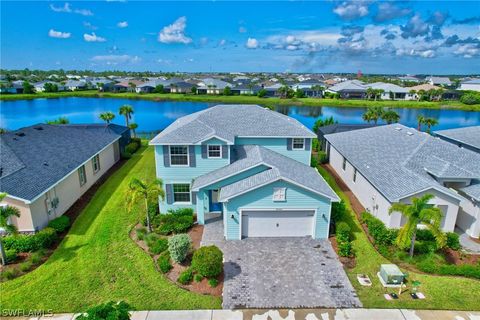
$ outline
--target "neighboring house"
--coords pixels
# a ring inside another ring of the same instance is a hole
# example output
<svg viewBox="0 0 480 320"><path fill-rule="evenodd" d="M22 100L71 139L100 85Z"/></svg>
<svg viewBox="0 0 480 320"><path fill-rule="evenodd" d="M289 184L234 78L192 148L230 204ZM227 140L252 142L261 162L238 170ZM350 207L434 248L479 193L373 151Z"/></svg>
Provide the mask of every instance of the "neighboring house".
<svg viewBox="0 0 480 320"><path fill-rule="evenodd" d="M460 90L467 90L480 92L480 79L473 79L461 83L459 89Z"/></svg>
<svg viewBox="0 0 480 320"><path fill-rule="evenodd" d="M231 90L232 94L237 95L256 95L262 88L259 86L253 86L240 85L233 87Z"/></svg>
<svg viewBox="0 0 480 320"><path fill-rule="evenodd" d="M443 87L452 85L452 83L448 77L429 77L427 80L429 84L434 85L442 86Z"/></svg>
<svg viewBox="0 0 480 320"><path fill-rule="evenodd" d="M305 80L301 82L295 84L291 87L295 90L299 90L303 91L304 95L307 97L321 98L323 94L323 91L319 88L323 88L326 86L323 82L311 79L309 80Z"/></svg>
<svg viewBox="0 0 480 320"><path fill-rule="evenodd" d="M319 127L317 134L320 149L328 154L327 142L325 138L324 139L325 135L330 134L344 132L368 128L376 126L375 124L340 124L336 123L338 124L333 124L325 126Z"/></svg>
<svg viewBox="0 0 480 320"><path fill-rule="evenodd" d="M23 80L15 80L17 81L10 82L2 81L0 84L0 92L2 93L19 94L23 93Z"/></svg>
<svg viewBox="0 0 480 320"><path fill-rule="evenodd" d="M166 94L167 90L167 86L168 87L170 83L168 81L160 79L154 79L139 85L135 88L135 92L140 93L150 93L154 92L157 86L162 85Z"/></svg>
<svg viewBox="0 0 480 320"><path fill-rule="evenodd" d="M192 88L196 86L195 85L191 83L183 81L177 81L179 82L171 83L169 87L171 93L190 93L192 92Z"/></svg>
<svg viewBox="0 0 480 320"><path fill-rule="evenodd" d="M218 105L178 119L153 139L150 144L155 146L155 153L157 177L163 180L167 198L160 202L160 211L165 214L168 210L187 207L195 210L198 222L204 225L206 216L211 213L222 213L224 236L227 240L241 239L245 237L267 237L310 236L317 239L327 238L330 220L331 203L339 200L337 196L315 169L310 167L311 147L312 138L316 137L312 132L296 120L271 110L254 105Z"/></svg>
<svg viewBox="0 0 480 320"><path fill-rule="evenodd" d="M137 80L127 80L120 82L113 85L112 90L112 91L117 92L136 92L136 88L141 85L145 83L144 82Z"/></svg>
<svg viewBox="0 0 480 320"><path fill-rule="evenodd" d="M435 130L434 135L444 140L455 144L459 147L465 148L480 153L480 126L471 126L469 127L436 131Z"/></svg>
<svg viewBox="0 0 480 320"><path fill-rule="evenodd" d="M412 100L416 99L415 94L411 94L408 92L412 89L402 87L394 84L381 82L376 82L374 83L366 84L366 87L378 90L383 90L383 92L380 96L380 99L385 100Z"/></svg>
<svg viewBox="0 0 480 320"><path fill-rule="evenodd" d="M57 85L58 91L65 91L65 86L58 82L50 81L41 81L34 84L33 85L36 92L43 92L45 91L45 87L44 87L46 83L49 83Z"/></svg>
<svg viewBox="0 0 480 320"><path fill-rule="evenodd" d="M330 87L326 89L326 92L334 93L339 94L341 98L350 99L362 99L366 98L366 93L367 89L366 85L362 82L358 80L350 80L341 82Z"/></svg>
<svg viewBox="0 0 480 320"><path fill-rule="evenodd" d="M387 213L393 202L410 203L413 197L419 197L428 193L436 197L430 202L438 207L445 213L440 225L443 231L453 232L456 226L464 230L472 237L478 238L480 233L480 220L478 204L462 196L462 192L475 194L480 175L480 154L457 146L427 134L399 124L388 125L335 134L325 135L330 149L330 164L367 210L380 219L390 228L399 228L407 221L399 212Z"/></svg>
<svg viewBox="0 0 480 320"><path fill-rule="evenodd" d="M38 124L0 135L0 192L8 193L2 203L17 207L20 211L20 217L13 217L11 223L17 226L19 232L34 232L46 227L49 221L64 214L102 175L120 159L120 142L124 134L129 132L128 128L116 125L56 125Z"/></svg>
<svg viewBox="0 0 480 320"><path fill-rule="evenodd" d="M418 78L414 76L406 75L407 76L402 76L398 77L399 80L403 82L410 82L419 83L421 80Z"/></svg>
<svg viewBox="0 0 480 320"><path fill-rule="evenodd" d="M228 86L228 87L232 88L234 86L230 83L226 82L225 81L213 78L205 78L200 81L198 86L197 91L200 94L222 94L224 89Z"/></svg>
<svg viewBox="0 0 480 320"><path fill-rule="evenodd" d="M65 86L66 90L73 91L79 90L83 90L87 89L87 84L85 81L69 80L67 81L66 82L64 86Z"/></svg>

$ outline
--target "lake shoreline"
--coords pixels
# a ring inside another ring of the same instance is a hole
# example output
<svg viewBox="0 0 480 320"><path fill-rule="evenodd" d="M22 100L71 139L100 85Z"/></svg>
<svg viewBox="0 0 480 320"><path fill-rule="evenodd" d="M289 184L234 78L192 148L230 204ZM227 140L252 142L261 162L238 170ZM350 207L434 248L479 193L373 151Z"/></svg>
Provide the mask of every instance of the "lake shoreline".
<svg viewBox="0 0 480 320"><path fill-rule="evenodd" d="M265 98L261 98L254 96L232 96L210 95L176 94L155 94L121 93L99 92L95 90L90 90L86 91L49 93L23 94L0 94L0 101L11 101L41 99L51 99L73 97L96 98L112 98L160 101L197 102L239 104L283 105L319 107L327 105L334 107L356 107L363 108L371 106L377 106L397 108L426 109L448 109L468 111L480 111L480 104L466 105L458 101L423 102L413 101L396 101L386 100L378 101L356 100L305 98L297 99Z"/></svg>

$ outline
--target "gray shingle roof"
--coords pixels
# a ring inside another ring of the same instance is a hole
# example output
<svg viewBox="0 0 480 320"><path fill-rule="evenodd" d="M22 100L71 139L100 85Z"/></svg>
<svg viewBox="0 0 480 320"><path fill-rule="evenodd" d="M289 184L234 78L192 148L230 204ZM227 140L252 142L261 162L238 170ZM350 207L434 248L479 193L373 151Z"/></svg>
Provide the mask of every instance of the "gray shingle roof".
<svg viewBox="0 0 480 320"><path fill-rule="evenodd" d="M480 150L480 126L472 126L470 127L435 131L434 134L449 139L456 141L462 144L467 145Z"/></svg>
<svg viewBox="0 0 480 320"><path fill-rule="evenodd" d="M0 135L0 166L2 170L0 178L0 191L21 199L31 201L104 148L120 138L119 132L129 129L116 125L105 126L96 124L92 125L56 125L38 124Z"/></svg>
<svg viewBox="0 0 480 320"><path fill-rule="evenodd" d="M236 136L247 137L317 137L309 129L296 120L284 115L256 105L218 105L180 118L179 118L154 138L149 144L195 144L213 136L218 136L233 145Z"/></svg>
<svg viewBox="0 0 480 320"><path fill-rule="evenodd" d="M220 202L245 192L255 189L267 183L273 182L280 179L289 181L302 187L324 196L334 201L339 201L338 197L325 181L321 175L313 168L302 163L280 154L261 146L245 145L247 146L235 146L238 160L227 166L219 169L197 178L194 182L193 190L220 180L238 172L262 164L266 165L269 169L229 185L222 187L220 191Z"/></svg>
<svg viewBox="0 0 480 320"><path fill-rule="evenodd" d="M328 135L324 136L330 143L337 150L372 184L391 202L396 202L401 199L424 190L433 188L457 198L456 193L444 187L433 177L432 173L441 177L462 178L466 175L470 177L480 177L480 155L472 151L459 148L455 145L399 124L382 126Z"/></svg>
<svg viewBox="0 0 480 320"><path fill-rule="evenodd" d="M477 201L479 201L480 203L480 181L477 181L469 186L461 189L460 190L464 193Z"/></svg>

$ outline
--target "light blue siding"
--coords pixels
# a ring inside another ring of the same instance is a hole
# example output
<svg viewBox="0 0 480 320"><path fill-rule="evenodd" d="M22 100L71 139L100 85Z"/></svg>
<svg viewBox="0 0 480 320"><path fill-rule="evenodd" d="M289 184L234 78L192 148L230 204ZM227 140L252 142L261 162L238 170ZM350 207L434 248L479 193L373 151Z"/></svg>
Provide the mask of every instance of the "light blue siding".
<svg viewBox="0 0 480 320"><path fill-rule="evenodd" d="M293 209L317 209L316 218L315 231L313 237L317 239L324 239L328 238L329 225L330 219L330 210L331 204L329 199L284 181L277 181L229 200L226 204L226 235L227 239L240 239L241 232L240 227L240 209L272 209L276 208ZM276 202L272 201L273 189L277 187L286 187L286 201L280 202Z"/></svg>
<svg viewBox="0 0 480 320"><path fill-rule="evenodd" d="M287 138L236 138L235 145L260 145L267 148L272 150L278 153L303 163L310 166L311 154L311 145L308 151L306 150L287 150ZM309 143L311 144L311 138Z"/></svg>

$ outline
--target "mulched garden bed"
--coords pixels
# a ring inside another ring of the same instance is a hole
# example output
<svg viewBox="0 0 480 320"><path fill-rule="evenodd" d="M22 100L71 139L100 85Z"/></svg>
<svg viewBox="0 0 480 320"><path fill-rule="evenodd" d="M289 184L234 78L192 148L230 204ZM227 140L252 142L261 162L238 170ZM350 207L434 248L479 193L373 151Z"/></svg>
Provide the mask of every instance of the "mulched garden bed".
<svg viewBox="0 0 480 320"><path fill-rule="evenodd" d="M350 257L343 257L339 255L338 245L335 235L334 237L333 235L329 237L329 240L340 261L345 267L349 269L353 269L356 265L356 260L354 256Z"/></svg>

